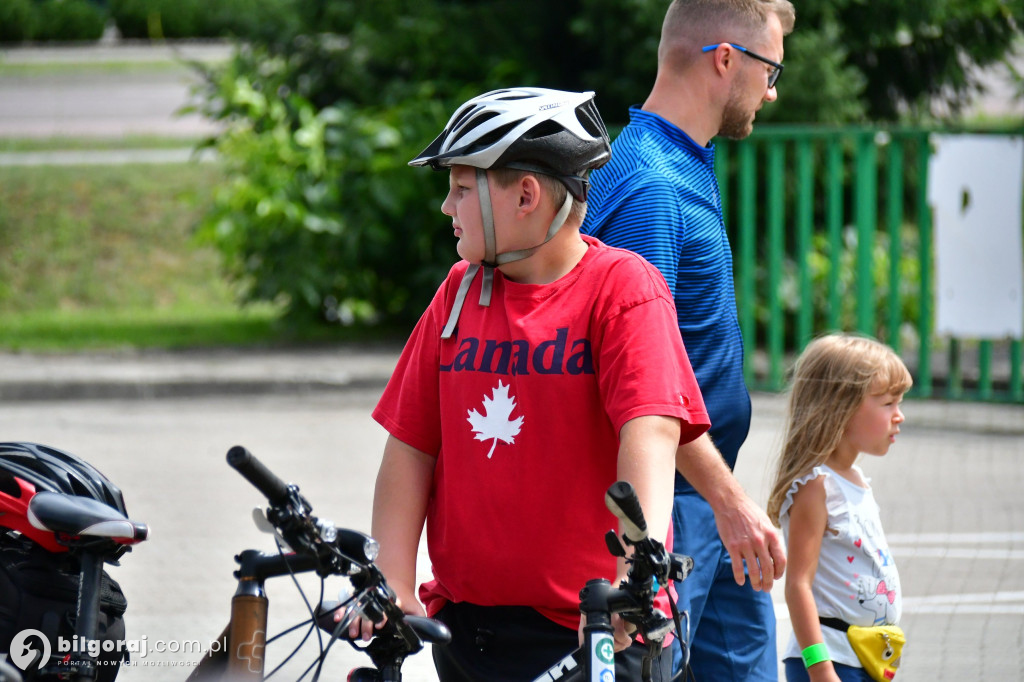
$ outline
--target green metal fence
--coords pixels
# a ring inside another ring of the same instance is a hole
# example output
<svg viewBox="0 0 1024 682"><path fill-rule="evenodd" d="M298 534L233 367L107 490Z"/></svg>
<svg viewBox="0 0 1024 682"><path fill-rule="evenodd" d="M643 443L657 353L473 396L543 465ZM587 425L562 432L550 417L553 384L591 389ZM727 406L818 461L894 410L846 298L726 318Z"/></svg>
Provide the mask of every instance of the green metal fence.
<svg viewBox="0 0 1024 682"><path fill-rule="evenodd" d="M716 168L734 252L739 318L748 349L747 382L754 389L779 390L784 386L793 358L812 337L829 330L853 330L871 334L896 348L916 378L913 393L920 397L1023 402L1021 339L981 340L936 337L933 331L932 215L926 200L931 131L918 129L838 128L763 126L744 142L717 141Z"/></svg>

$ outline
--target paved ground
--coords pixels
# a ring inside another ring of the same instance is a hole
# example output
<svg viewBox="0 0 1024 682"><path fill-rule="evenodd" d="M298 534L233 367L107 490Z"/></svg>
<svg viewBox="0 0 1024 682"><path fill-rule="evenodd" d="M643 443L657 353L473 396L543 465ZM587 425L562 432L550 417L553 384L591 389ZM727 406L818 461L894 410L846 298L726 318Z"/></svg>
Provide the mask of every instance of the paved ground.
<svg viewBox="0 0 1024 682"><path fill-rule="evenodd" d="M231 49L225 44L183 43L153 46L136 44L51 48L16 48L0 50L0 64L22 67L0 76L0 137L100 137L113 138L131 135L154 135L195 138L216 131L214 124L195 113L182 114L178 111L189 102L191 88L200 82L197 74L187 65L189 61L212 62L226 59ZM91 64L108 64L97 69L83 68ZM53 65L76 65L72 68L54 68Z"/></svg>
<svg viewBox="0 0 1024 682"><path fill-rule="evenodd" d="M111 571L129 594L129 636L155 642L206 641L222 628L233 587L231 555L245 547L270 548L268 540L254 531L247 511L261 500L223 461L229 446L243 443L283 477L298 484L318 512L344 526L367 529L374 477L385 435L368 415L395 361L395 348L343 348L302 352L153 353L73 356L0 354L0 438L34 440L69 449L89 459L123 488L131 515L151 524L152 538ZM1024 663L1024 502L1024 406L909 402L904 432L888 458L866 460L906 590L904 624L911 640L900 677L905 682L1020 679ZM779 443L783 400L776 395L754 396L755 420L737 474L751 494L763 501L771 458ZM178 680L194 656L182 651L152 654L122 675L124 680ZM300 620L302 606L290 585L271 585L273 631ZM332 653L332 678L363 659L345 648ZM427 655L407 663L407 680L433 680ZM790 629L780 585L774 592L783 640ZM292 645L279 645L270 655L280 661ZM421 574L428 572L426 557L421 557Z"/></svg>

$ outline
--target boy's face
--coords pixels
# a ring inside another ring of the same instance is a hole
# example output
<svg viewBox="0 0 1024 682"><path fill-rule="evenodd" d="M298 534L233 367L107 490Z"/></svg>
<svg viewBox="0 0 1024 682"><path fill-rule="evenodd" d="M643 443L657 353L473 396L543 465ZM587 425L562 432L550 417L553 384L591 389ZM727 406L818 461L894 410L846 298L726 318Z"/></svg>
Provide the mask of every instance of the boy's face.
<svg viewBox="0 0 1024 682"><path fill-rule="evenodd" d="M449 181L449 192L442 204L441 211L453 219L454 236L458 239L457 252L461 258L472 263L479 263L485 259L485 245L483 231L478 182L475 168L463 165L451 166ZM505 245L499 225L505 222L504 208L508 205L509 188L500 188L493 180L489 183L494 224L496 233L497 251L500 253Z"/></svg>
<svg viewBox="0 0 1024 682"><path fill-rule="evenodd" d="M472 263L478 263L484 259L485 250L479 196L477 190L476 169L468 166L459 165L451 167L449 179L449 191L441 207L442 213L451 217L455 236L458 240L457 251L461 258Z"/></svg>

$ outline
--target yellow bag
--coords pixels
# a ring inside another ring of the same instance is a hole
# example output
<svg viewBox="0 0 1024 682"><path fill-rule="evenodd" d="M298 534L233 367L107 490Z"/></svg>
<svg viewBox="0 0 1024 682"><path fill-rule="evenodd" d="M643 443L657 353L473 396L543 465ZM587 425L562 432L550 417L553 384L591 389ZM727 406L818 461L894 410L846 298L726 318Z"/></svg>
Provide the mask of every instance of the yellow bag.
<svg viewBox="0 0 1024 682"><path fill-rule="evenodd" d="M845 630L852 647L865 671L877 682L888 682L893 680L901 662L902 651L906 641L905 633L898 625L862 626L850 625L838 619L820 618L822 624L841 630Z"/></svg>

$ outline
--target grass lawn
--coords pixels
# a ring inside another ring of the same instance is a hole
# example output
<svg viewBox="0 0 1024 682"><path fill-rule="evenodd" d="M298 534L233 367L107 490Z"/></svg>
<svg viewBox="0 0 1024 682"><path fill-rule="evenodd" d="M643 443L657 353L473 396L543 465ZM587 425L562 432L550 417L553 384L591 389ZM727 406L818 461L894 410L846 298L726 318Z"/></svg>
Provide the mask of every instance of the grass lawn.
<svg viewBox="0 0 1024 682"><path fill-rule="evenodd" d="M243 310L233 306L203 308L84 310L51 310L0 314L0 349L13 351L56 352L150 348L171 349L201 347L265 345L286 340L277 319L277 311L267 306Z"/></svg>
<svg viewBox="0 0 1024 682"><path fill-rule="evenodd" d="M0 78L25 78L59 76L73 76L77 74L87 74L99 72L123 75L161 73L177 73L188 74L191 67L182 61L158 61L122 62L117 61L95 62L90 61L70 62L14 63L0 61Z"/></svg>
<svg viewBox="0 0 1024 682"><path fill-rule="evenodd" d="M271 343L289 339L277 321L277 311L268 305L244 310L236 305L233 288L220 274L217 252L193 239L192 231L222 176L217 164L178 164L174 165L0 168L0 350L66 350L129 347L177 347Z"/></svg>
<svg viewBox="0 0 1024 682"><path fill-rule="evenodd" d="M184 163L180 164L77 167L0 167L0 350L56 352L128 348L173 348L320 343L404 338L409 330L284 324L276 307L267 304L239 307L234 288L221 273L218 252L193 238L193 230L224 176L216 163Z"/></svg>
<svg viewBox="0 0 1024 682"><path fill-rule="evenodd" d="M135 135L123 137L97 138L51 137L45 138L0 138L0 153L51 151L72 151L154 149L192 149L201 141L197 138Z"/></svg>

